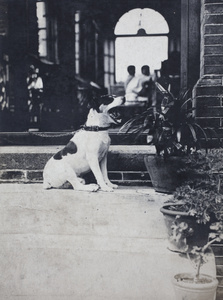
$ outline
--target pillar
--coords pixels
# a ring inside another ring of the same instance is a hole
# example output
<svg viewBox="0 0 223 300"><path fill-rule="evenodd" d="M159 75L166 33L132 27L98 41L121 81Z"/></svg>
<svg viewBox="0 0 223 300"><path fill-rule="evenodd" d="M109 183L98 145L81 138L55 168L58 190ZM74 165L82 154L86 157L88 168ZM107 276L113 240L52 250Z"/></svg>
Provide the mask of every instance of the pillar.
<svg viewBox="0 0 223 300"><path fill-rule="evenodd" d="M201 39L200 62L200 78L196 84L193 91L194 93L196 108L196 116L198 121L202 126L216 128L221 138L223 137L223 60L223 0L201 0Z"/></svg>

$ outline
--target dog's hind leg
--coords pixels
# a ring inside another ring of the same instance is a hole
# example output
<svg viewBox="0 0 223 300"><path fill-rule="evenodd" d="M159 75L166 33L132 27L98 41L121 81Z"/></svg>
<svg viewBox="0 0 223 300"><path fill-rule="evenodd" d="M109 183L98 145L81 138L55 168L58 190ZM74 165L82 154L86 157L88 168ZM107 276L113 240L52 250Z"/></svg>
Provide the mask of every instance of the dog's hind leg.
<svg viewBox="0 0 223 300"><path fill-rule="evenodd" d="M72 186L74 190L83 191L95 192L99 190L99 186L96 184L86 184L86 185L81 183L80 181L73 178L68 178L68 180L67 180Z"/></svg>
<svg viewBox="0 0 223 300"><path fill-rule="evenodd" d="M82 177L77 177L80 183L84 185L85 185L85 179L81 178Z"/></svg>
<svg viewBox="0 0 223 300"><path fill-rule="evenodd" d="M85 191L96 192L99 188L100 187L96 184L86 184L85 186L85 182L83 178L77 177L76 173L74 171L70 166L67 166L66 169L66 177L67 181L71 184L74 190Z"/></svg>

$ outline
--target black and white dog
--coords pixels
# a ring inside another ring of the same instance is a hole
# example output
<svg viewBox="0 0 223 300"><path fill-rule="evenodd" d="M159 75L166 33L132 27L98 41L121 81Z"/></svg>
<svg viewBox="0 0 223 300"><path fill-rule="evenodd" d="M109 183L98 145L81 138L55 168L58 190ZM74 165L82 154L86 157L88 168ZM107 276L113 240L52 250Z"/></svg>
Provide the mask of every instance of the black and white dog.
<svg viewBox="0 0 223 300"><path fill-rule="evenodd" d="M61 187L67 181L72 185L73 189L83 191L95 191L99 190L110 192L118 186L111 183L108 177L107 170L107 155L110 144L110 139L108 131L112 124L119 124L121 121L112 114L112 109L123 104L126 98L122 97L103 96L99 98L92 100L92 104L87 119L86 124L78 131L75 134L66 146L60 151L50 158L45 167L43 173L43 186L45 189ZM81 178L81 176L91 171L92 171L98 184L85 184L85 181Z"/></svg>

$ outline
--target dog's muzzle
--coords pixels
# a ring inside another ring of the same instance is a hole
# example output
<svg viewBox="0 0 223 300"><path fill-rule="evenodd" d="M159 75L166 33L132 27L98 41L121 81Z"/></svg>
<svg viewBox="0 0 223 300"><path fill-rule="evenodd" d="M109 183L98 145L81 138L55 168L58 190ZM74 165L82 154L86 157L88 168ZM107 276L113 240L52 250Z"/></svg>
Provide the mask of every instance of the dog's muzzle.
<svg viewBox="0 0 223 300"><path fill-rule="evenodd" d="M122 121L123 116L122 113L122 109L120 109L120 106L116 106L118 107L114 107L110 109L108 113L109 113L109 115L116 124L120 124ZM122 105L125 103L125 97L122 97L122 102L119 104Z"/></svg>
<svg viewBox="0 0 223 300"><path fill-rule="evenodd" d="M114 107L116 108L113 108L108 112L110 117L116 124L120 124L122 121L122 115L120 109L118 107Z"/></svg>

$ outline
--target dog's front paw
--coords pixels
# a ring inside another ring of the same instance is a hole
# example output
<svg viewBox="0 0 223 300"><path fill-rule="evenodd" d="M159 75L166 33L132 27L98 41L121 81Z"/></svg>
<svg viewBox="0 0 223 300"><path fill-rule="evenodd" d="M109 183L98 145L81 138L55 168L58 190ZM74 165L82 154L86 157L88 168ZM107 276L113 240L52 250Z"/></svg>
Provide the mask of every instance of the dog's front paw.
<svg viewBox="0 0 223 300"><path fill-rule="evenodd" d="M88 184L86 185L81 185L74 187L74 190L80 191L95 192L99 190L99 185L95 184Z"/></svg>
<svg viewBox="0 0 223 300"><path fill-rule="evenodd" d="M111 182L107 184L108 186L114 189L117 189L118 187L118 185L114 184L112 184Z"/></svg>
<svg viewBox="0 0 223 300"><path fill-rule="evenodd" d="M107 185L103 186L100 186L100 190L106 192L112 192L115 190L113 188Z"/></svg>
<svg viewBox="0 0 223 300"><path fill-rule="evenodd" d="M89 184L84 186L87 187L87 190L93 192L95 192L99 190L99 185L95 184Z"/></svg>

